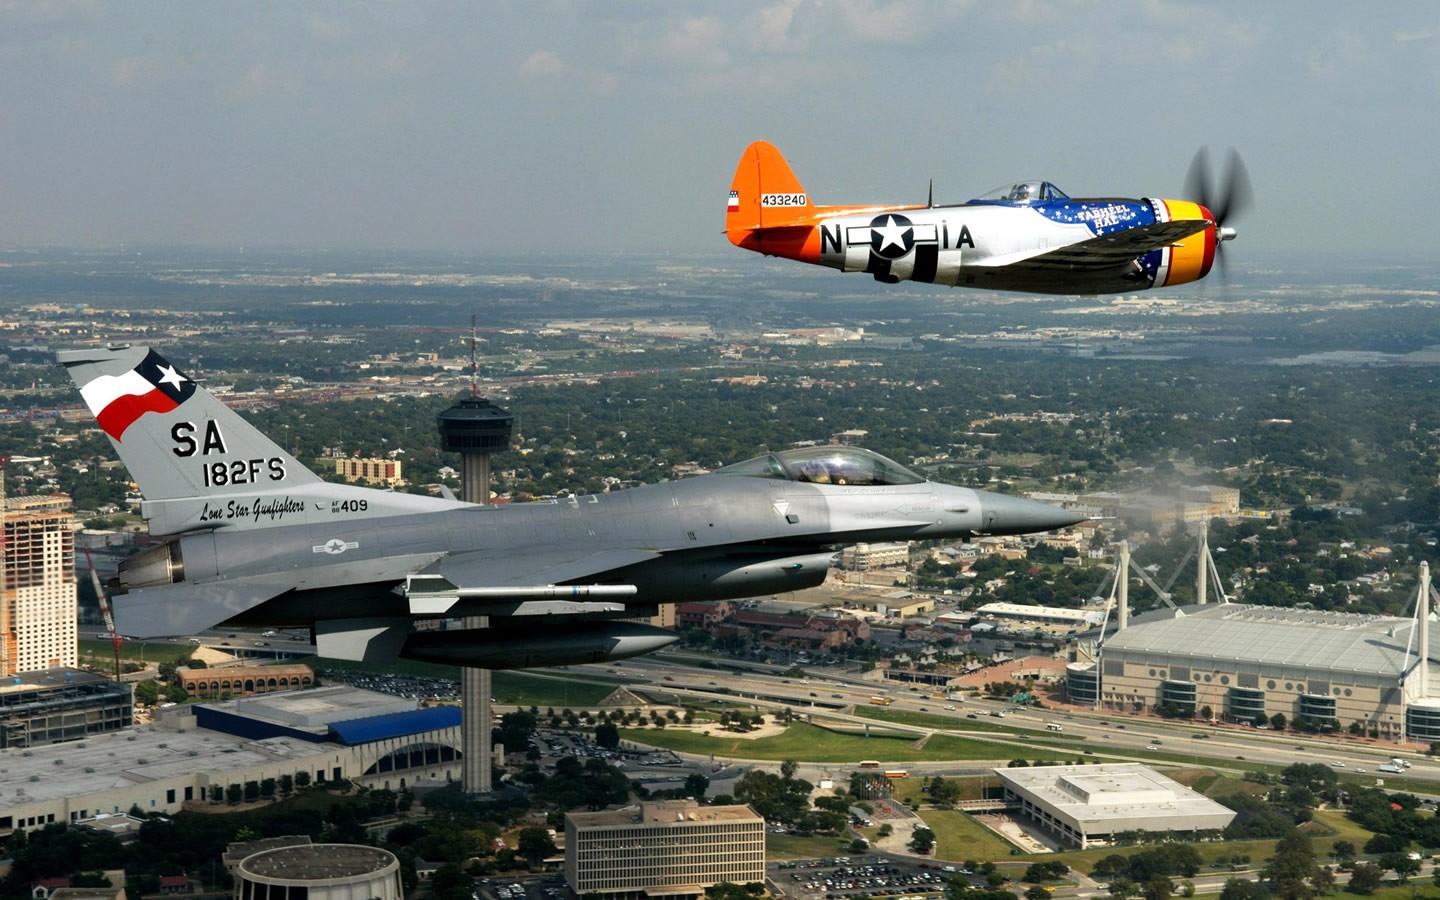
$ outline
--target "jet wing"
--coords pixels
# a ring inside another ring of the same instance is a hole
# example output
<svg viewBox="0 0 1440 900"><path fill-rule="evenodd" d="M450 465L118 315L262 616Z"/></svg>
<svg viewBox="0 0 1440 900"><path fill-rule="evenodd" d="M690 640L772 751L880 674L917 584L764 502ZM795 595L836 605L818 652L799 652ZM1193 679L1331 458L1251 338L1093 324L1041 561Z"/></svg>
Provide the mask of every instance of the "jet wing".
<svg viewBox="0 0 1440 900"><path fill-rule="evenodd" d="M990 258L973 265L988 267L1017 266L1038 270L1066 270L1105 269L1123 266L1142 254L1171 245L1213 226L1212 222L1202 219L1184 219L1138 226L1098 236L1076 243L1041 252L1029 251Z"/></svg>

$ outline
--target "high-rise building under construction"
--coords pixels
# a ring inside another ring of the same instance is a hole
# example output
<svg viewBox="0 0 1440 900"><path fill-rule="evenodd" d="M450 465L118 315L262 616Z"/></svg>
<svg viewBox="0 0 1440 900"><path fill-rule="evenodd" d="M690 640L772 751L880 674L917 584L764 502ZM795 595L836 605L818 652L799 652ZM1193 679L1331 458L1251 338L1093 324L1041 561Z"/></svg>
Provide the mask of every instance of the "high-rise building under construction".
<svg viewBox="0 0 1440 900"><path fill-rule="evenodd" d="M74 563L75 541L75 522L68 495L10 497L4 501L3 574L0 578L0 676L77 665L77 592Z"/></svg>

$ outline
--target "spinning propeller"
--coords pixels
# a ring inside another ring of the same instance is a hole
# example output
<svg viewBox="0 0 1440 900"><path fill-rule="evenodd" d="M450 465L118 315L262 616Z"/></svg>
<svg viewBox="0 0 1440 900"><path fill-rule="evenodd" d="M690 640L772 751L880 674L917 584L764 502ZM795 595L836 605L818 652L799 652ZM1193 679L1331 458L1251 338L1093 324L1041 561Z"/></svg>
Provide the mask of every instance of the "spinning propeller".
<svg viewBox="0 0 1440 900"><path fill-rule="evenodd" d="M1247 170L1238 152L1233 147L1229 151L1224 175L1217 185L1212 175L1208 149L1202 145L1191 162L1185 183L1185 195L1210 210L1216 225L1217 256L1223 279L1226 273L1223 243L1237 237L1237 232L1226 224L1233 216L1240 215L1253 204L1253 192Z"/></svg>

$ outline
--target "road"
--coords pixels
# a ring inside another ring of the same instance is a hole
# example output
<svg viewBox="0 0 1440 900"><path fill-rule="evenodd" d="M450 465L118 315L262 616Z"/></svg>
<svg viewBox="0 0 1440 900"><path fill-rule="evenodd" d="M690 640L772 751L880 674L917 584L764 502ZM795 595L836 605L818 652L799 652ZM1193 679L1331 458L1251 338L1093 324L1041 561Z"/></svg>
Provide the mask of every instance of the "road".
<svg viewBox="0 0 1440 900"><path fill-rule="evenodd" d="M932 727L886 723L888 727L922 734L939 732L993 739L1002 735L968 725L972 721L1005 727L1030 759L1045 751L1071 759L1078 753L1076 742L1097 756L1174 764L1187 762L1238 772L1260 765L1286 766L1298 762L1326 764L1351 783L1372 785L1388 776L1376 770L1396 756L1412 764L1400 777L1408 781L1436 782L1440 794L1440 763L1416 750L1414 745L1389 745L1342 736L1321 737L1235 726L1209 726L1134 715L1018 707L1001 701L937 699L921 691L863 680L859 675L840 672L833 667L807 667L805 678L786 677L789 666L725 662L726 670L698 669L670 661L664 653L590 669L642 680L651 684L651 693L669 691L689 699L719 694L769 709L790 708L799 714L812 713L858 724L875 721L853 713L871 705L872 696L890 700L887 709L927 714L953 720L953 724ZM935 772L938 764L918 764L915 769ZM732 671L731 666L744 666L746 671ZM1046 725L1059 726L1058 734Z"/></svg>

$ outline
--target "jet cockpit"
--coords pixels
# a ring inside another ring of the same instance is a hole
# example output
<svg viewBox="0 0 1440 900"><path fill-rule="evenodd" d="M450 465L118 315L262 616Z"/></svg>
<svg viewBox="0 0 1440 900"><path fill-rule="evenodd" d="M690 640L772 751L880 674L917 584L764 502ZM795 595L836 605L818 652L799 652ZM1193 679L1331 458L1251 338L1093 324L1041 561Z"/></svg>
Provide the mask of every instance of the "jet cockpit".
<svg viewBox="0 0 1440 900"><path fill-rule="evenodd" d="M809 483L857 486L877 486L919 484L926 480L898 463L872 451L857 447L840 445L828 445L793 449L771 453L715 470L713 474L769 478Z"/></svg>

